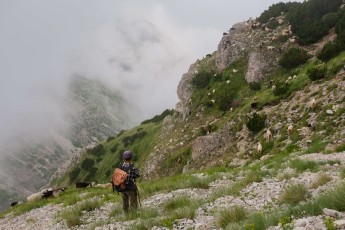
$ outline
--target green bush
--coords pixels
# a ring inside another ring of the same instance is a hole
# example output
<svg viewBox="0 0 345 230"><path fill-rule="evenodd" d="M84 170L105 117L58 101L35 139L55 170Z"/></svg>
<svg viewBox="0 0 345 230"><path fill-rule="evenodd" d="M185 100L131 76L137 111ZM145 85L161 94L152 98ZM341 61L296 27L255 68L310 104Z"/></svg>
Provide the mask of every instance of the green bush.
<svg viewBox="0 0 345 230"><path fill-rule="evenodd" d="M299 48L291 48L286 52L284 53L279 61L279 65L289 69L294 68L306 63L308 59L307 51L303 49Z"/></svg>
<svg viewBox="0 0 345 230"><path fill-rule="evenodd" d="M142 131L138 132L130 136L127 136L122 139L122 141L124 145L124 147L126 147L133 144L136 140L143 138L145 135L146 137L147 132L145 131Z"/></svg>
<svg viewBox="0 0 345 230"><path fill-rule="evenodd" d="M342 50L342 48L340 44L336 42L332 42L328 43L323 47L321 51L316 54L318 55L316 55L318 59L324 62L326 62L328 61L339 54Z"/></svg>
<svg viewBox="0 0 345 230"><path fill-rule="evenodd" d="M253 82L249 83L249 85L250 89L254 91L258 91L261 90L261 83L259 82Z"/></svg>
<svg viewBox="0 0 345 230"><path fill-rule="evenodd" d="M319 65L321 66L316 66L311 68L307 70L307 74L310 79L310 80L314 81L319 80L325 77L326 77L327 69L327 67L323 65Z"/></svg>
<svg viewBox="0 0 345 230"><path fill-rule="evenodd" d="M197 73L192 80L192 85L199 89L203 89L204 88L208 85L211 80L213 75L214 75L214 72L210 72L202 71L198 73Z"/></svg>
<svg viewBox="0 0 345 230"><path fill-rule="evenodd" d="M276 88L273 92L273 93L275 96L279 96L283 95L287 93L289 89L289 85L283 82L277 82L276 87Z"/></svg>
<svg viewBox="0 0 345 230"><path fill-rule="evenodd" d="M214 97L215 101L215 105L218 110L223 111L227 111L232 107L232 103L236 95L236 91L232 89L232 86L227 84L222 87L218 89L217 90Z"/></svg>
<svg viewBox="0 0 345 230"><path fill-rule="evenodd" d="M270 29L275 29L279 26L279 22L276 20L271 20L267 23L267 27Z"/></svg>
<svg viewBox="0 0 345 230"><path fill-rule="evenodd" d="M161 121L166 117L170 115L173 115L174 111L173 109L169 110L170 109L167 109L163 111L162 114L154 116L153 118L143 121L141 124L156 123L160 122ZM139 129L138 131L140 131Z"/></svg>
<svg viewBox="0 0 345 230"><path fill-rule="evenodd" d="M81 165L81 168L85 170L88 170L93 167L95 163L93 159L87 158L85 159L84 159Z"/></svg>
<svg viewBox="0 0 345 230"><path fill-rule="evenodd" d="M105 150L103 145L101 144L98 145L91 149L88 149L87 152L92 155L97 156L98 156L98 157L103 155L105 154Z"/></svg>
<svg viewBox="0 0 345 230"><path fill-rule="evenodd" d="M113 154L114 153L117 151L118 145L117 143L115 146L114 144L113 148L112 146L110 150Z"/></svg>
<svg viewBox="0 0 345 230"><path fill-rule="evenodd" d="M75 178L76 180L81 170L79 167L77 167L73 169L69 175L70 181L71 182L75 181Z"/></svg>
<svg viewBox="0 0 345 230"><path fill-rule="evenodd" d="M260 116L259 114L255 113L254 112L253 117L249 118L246 124L249 130L255 133L259 132L259 131L265 127L265 118Z"/></svg>

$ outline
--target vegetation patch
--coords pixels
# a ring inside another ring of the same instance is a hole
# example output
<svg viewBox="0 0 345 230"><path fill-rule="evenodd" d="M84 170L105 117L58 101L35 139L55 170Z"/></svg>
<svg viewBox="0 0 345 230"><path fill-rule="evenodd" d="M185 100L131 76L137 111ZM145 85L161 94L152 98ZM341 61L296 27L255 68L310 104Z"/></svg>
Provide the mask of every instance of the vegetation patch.
<svg viewBox="0 0 345 230"><path fill-rule="evenodd" d="M290 204L295 205L302 201L304 201L310 197L311 197L311 194L309 193L307 188L302 184L296 184L288 186L285 190L284 190L279 199L281 203Z"/></svg>
<svg viewBox="0 0 345 230"><path fill-rule="evenodd" d="M299 159L295 159L290 162L290 167L298 171L299 172L303 172L308 170L313 171L314 171L318 168L318 164L314 161L307 161Z"/></svg>
<svg viewBox="0 0 345 230"><path fill-rule="evenodd" d="M248 212L242 207L237 206L233 206L233 207L221 211L217 214L216 219L217 226L223 229L225 229L229 224L233 223L240 222L246 219Z"/></svg>

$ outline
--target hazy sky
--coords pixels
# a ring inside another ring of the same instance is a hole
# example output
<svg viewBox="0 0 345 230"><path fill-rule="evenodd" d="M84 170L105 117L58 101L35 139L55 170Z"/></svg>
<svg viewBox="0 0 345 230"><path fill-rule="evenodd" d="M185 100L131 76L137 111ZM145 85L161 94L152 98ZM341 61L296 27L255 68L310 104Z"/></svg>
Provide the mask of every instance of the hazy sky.
<svg viewBox="0 0 345 230"><path fill-rule="evenodd" d="M150 0L130 0L124 1L104 0L0 0L0 151L1 142L14 135L19 134L27 135L44 133L47 128L53 128L62 124L63 98L70 80L74 74L81 74L85 77L99 79L112 88L121 90L124 96L140 109L139 120L151 117L162 112L166 108L173 108L177 102L176 89L182 75L194 61L216 50L223 32L228 30L235 23L257 16L270 5L280 1L270 0Z"/></svg>

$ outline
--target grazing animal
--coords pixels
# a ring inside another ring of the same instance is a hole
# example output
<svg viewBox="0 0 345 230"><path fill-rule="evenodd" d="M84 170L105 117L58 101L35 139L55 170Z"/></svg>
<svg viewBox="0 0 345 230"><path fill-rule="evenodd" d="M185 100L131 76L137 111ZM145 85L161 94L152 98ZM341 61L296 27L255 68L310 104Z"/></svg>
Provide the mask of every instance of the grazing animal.
<svg viewBox="0 0 345 230"><path fill-rule="evenodd" d="M76 188L82 188L91 187L96 183L92 182L76 182Z"/></svg>
<svg viewBox="0 0 345 230"><path fill-rule="evenodd" d="M257 109L258 102L252 102L251 105L252 110L253 109Z"/></svg>
<svg viewBox="0 0 345 230"><path fill-rule="evenodd" d="M98 184L93 187L101 188L105 188L103 189L108 188L112 188L112 184L111 183L108 183L104 184Z"/></svg>
<svg viewBox="0 0 345 230"><path fill-rule="evenodd" d="M288 127L287 131L288 133L289 139L293 131L293 126L291 123Z"/></svg>
<svg viewBox="0 0 345 230"><path fill-rule="evenodd" d="M263 148L260 142L258 142L257 149L258 154L259 154L261 157Z"/></svg>
<svg viewBox="0 0 345 230"><path fill-rule="evenodd" d="M230 84L230 80L227 80L226 83L229 84Z"/></svg>
<svg viewBox="0 0 345 230"><path fill-rule="evenodd" d="M239 71L236 69L231 70L234 72L232 73L237 73Z"/></svg>
<svg viewBox="0 0 345 230"><path fill-rule="evenodd" d="M273 138L272 134L269 129L267 129L265 135L264 136L267 142L271 141Z"/></svg>
<svg viewBox="0 0 345 230"><path fill-rule="evenodd" d="M316 104L316 100L317 99L313 98L310 103L310 107L311 109L315 109L317 102Z"/></svg>
<svg viewBox="0 0 345 230"><path fill-rule="evenodd" d="M27 196L27 200L28 202L32 202L36 201L41 200L43 196L41 192L39 192L37 193L31 194L28 198Z"/></svg>
<svg viewBox="0 0 345 230"><path fill-rule="evenodd" d="M272 91L275 91L276 90L276 86L274 84L272 87Z"/></svg>

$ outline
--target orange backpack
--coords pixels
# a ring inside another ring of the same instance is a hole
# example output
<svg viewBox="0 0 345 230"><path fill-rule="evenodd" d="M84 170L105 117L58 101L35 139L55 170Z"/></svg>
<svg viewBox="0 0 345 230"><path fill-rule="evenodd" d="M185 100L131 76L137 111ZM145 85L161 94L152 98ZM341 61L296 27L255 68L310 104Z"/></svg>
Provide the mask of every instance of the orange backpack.
<svg viewBox="0 0 345 230"><path fill-rule="evenodd" d="M118 168L117 167L114 171L112 178L113 191L115 190L119 192L123 192L125 189L125 183L124 183L128 175L126 172Z"/></svg>

